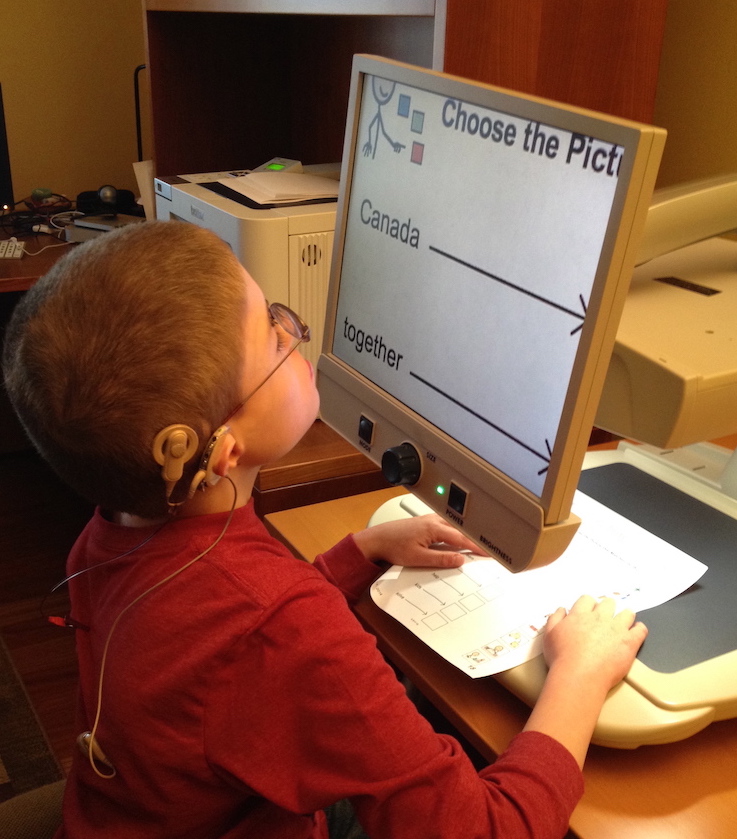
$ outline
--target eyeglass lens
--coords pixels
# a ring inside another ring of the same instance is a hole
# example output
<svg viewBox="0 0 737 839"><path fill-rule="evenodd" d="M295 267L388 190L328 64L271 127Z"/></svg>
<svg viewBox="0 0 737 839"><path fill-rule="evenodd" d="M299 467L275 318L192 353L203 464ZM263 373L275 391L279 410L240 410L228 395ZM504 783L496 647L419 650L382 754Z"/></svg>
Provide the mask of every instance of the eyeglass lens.
<svg viewBox="0 0 737 839"><path fill-rule="evenodd" d="M302 342L309 342L310 338L310 327L292 310L283 304L277 303L273 303L269 305L269 312L276 323L290 335Z"/></svg>

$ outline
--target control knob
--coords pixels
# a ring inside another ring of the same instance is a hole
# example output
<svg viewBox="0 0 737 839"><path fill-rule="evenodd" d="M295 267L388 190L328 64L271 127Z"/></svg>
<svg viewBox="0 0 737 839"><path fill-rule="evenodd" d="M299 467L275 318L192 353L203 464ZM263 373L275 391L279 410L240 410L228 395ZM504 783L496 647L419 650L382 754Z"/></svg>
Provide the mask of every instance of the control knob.
<svg viewBox="0 0 737 839"><path fill-rule="evenodd" d="M388 449L383 453L381 466L384 477L393 485L412 486L419 480L421 471L421 462L419 454L413 445L407 442Z"/></svg>

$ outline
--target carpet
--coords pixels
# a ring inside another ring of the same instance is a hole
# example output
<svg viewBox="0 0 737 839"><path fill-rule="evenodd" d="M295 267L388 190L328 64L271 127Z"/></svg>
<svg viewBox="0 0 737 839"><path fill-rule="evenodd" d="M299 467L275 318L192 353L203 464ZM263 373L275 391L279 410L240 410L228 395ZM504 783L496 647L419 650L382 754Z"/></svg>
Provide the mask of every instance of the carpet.
<svg viewBox="0 0 737 839"><path fill-rule="evenodd" d="M21 793L46 785L63 778L63 773L53 754L23 685L16 671L2 638L0 638L0 802Z"/></svg>

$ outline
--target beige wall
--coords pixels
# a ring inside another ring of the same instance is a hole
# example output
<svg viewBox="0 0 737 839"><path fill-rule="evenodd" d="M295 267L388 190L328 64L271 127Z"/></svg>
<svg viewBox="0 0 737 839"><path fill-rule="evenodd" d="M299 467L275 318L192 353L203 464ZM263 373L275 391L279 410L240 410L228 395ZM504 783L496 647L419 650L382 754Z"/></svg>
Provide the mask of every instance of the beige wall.
<svg viewBox="0 0 737 839"><path fill-rule="evenodd" d="M79 191L99 188L104 182L136 191L131 165L137 156L132 76L137 65L145 63L142 0L70 0L64 4L43 0L23 4L2 0L0 7L0 80L3 86L15 197L18 201L39 185L75 198ZM666 185L712 174L737 171L737 2L730 0L670 0L654 121L670 130L658 185ZM151 154L146 71L142 72L145 157Z"/></svg>
<svg viewBox="0 0 737 839"><path fill-rule="evenodd" d="M23 199L36 187L45 187L74 199L79 192L98 188L107 183L136 192L132 164L137 158L133 81L135 67L145 63L142 0L86 0L15 2L0 0L0 81L2 85L15 201ZM149 121L146 112L144 156L148 155ZM147 80L145 70L139 76L145 90ZM148 109L148 98L144 91L144 108Z"/></svg>
<svg viewBox="0 0 737 839"><path fill-rule="evenodd" d="M737 172L737 2L733 0L669 0L665 37L662 55L654 122L668 129L669 135L660 172L659 185L664 186L712 175Z"/></svg>

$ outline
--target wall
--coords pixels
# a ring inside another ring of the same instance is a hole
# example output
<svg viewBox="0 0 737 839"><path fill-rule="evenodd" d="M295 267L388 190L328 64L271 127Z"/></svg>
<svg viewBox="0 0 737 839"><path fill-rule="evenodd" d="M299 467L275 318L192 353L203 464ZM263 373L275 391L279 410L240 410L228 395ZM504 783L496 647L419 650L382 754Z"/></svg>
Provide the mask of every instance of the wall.
<svg viewBox="0 0 737 839"><path fill-rule="evenodd" d="M707 0L703 3L692 0L669 0L655 109L654 123L669 129L658 185L665 186L712 175L737 172L737 4L732 0Z"/></svg>
<svg viewBox="0 0 737 839"><path fill-rule="evenodd" d="M75 0L69 3L38 2L18 4L7 1L0 3L0 80L3 86L15 197L22 198L41 185L74 198L78 192L109 183L136 191L131 164L137 156L133 99L133 74L136 66L145 63L142 0ZM737 171L737 4L732 0L669 0L654 122L669 129L669 137L658 183L662 186L708 175ZM150 154L150 127L148 117L147 74L140 73L143 91L144 157Z"/></svg>
<svg viewBox="0 0 737 839"><path fill-rule="evenodd" d="M79 192L98 188L107 183L137 192L131 164L137 159L133 78L135 67L146 62L141 0L73 0L67 3L42 2L16 3L5 0L0 5L0 78L2 82L15 201L23 199L36 187L46 187L74 199ZM143 94L145 143L150 135L145 72L140 73ZM144 157L150 152L144 143Z"/></svg>

